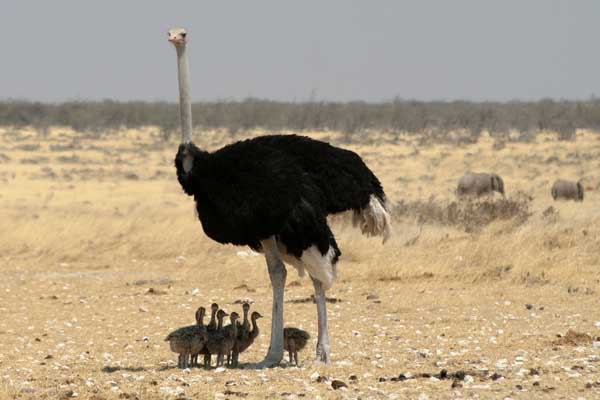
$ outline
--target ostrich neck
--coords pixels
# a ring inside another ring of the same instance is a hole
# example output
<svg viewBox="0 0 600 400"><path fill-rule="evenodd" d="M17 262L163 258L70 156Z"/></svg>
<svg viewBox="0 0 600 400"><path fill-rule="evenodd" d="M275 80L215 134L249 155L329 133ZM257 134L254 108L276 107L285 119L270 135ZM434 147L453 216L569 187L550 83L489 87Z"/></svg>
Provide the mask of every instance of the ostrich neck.
<svg viewBox="0 0 600 400"><path fill-rule="evenodd" d="M188 62L185 45L176 47L178 64L179 101L179 105L181 129L181 139L182 143L189 143L192 139L192 122L191 103L189 71Z"/></svg>
<svg viewBox="0 0 600 400"><path fill-rule="evenodd" d="M252 328L251 335L254 339L255 338L258 336L259 330L256 320L257 319L252 319Z"/></svg>

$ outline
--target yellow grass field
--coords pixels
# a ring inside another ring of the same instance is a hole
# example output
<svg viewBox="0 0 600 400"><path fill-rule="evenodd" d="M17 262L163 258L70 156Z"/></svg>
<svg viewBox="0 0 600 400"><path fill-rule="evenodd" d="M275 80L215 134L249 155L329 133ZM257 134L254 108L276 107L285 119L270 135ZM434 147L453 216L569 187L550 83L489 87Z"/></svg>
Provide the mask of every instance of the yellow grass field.
<svg viewBox="0 0 600 400"><path fill-rule="evenodd" d="M476 144L420 144L419 137L372 133L345 145L344 135L330 132L308 134L358 152L381 179L392 204L422 200L445 204L453 201L456 181L465 170L494 171L503 176L508 196L532 197L527 221L498 220L476 232L412 218L395 219L395 236L385 245L362 236L340 218L332 223L342 251L339 280L327 295L339 301L328 304L332 342L332 364L313 363L316 338L316 307L310 300L312 285L289 269L285 316L287 324L307 329L312 335L308 348L300 354L301 368L289 366L261 371L238 369L180 371L164 337L176 327L192 324L196 307L216 302L229 311L242 309L236 302L247 299L266 317L259 321L262 332L253 347L239 357L242 363L261 360L269 341L271 291L264 259L243 248L216 244L205 237L194 213L193 201L179 189L172 162L178 143L164 143L156 129L114 132L95 137L56 127L45 136L29 130L0 128L0 398L46 399L265 398L379 399L496 398L600 398L600 134L579 132L575 141L558 141L553 134L540 134L533 142L499 142L484 135ZM557 177L585 180L585 202L553 202L549 187ZM197 144L212 150L245 135L232 137L223 132L196 132ZM341 380L348 386L334 391L331 381Z"/></svg>

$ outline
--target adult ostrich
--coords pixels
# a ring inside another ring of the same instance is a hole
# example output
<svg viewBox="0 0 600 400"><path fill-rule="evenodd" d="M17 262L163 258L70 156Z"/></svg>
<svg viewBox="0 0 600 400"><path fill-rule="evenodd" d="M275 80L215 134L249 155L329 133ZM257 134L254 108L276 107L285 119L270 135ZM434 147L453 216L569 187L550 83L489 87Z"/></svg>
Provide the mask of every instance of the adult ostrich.
<svg viewBox="0 0 600 400"><path fill-rule="evenodd" d="M191 142L192 127L188 64L186 54L186 31L180 28L169 30L169 40L177 50L182 140L175 159L178 180L186 194L194 197L198 216L206 235L219 243L250 246L254 250L264 253L273 290L272 320L270 346L265 358L257 367L268 367L277 365L283 357L283 305L284 290L287 273L284 262L294 266L302 277L307 270L314 286L318 318L317 360L330 362L330 349L327 323L325 291L330 288L336 278L336 266L341 253L327 222L326 215L352 210L354 214L353 220L367 236L380 235L386 241L391 231L390 217L386 208L386 198L380 182L357 154L310 138L293 135L262 136L228 145L211 153L200 149Z"/></svg>

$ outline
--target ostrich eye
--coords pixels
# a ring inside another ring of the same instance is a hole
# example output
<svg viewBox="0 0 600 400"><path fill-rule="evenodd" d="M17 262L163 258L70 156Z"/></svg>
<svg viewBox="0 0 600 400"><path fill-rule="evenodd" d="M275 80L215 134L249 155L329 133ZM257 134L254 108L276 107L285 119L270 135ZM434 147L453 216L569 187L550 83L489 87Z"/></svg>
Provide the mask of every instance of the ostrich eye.
<svg viewBox="0 0 600 400"><path fill-rule="evenodd" d="M187 34L188 33L183 32L185 33L181 33L182 38L185 38Z"/></svg>

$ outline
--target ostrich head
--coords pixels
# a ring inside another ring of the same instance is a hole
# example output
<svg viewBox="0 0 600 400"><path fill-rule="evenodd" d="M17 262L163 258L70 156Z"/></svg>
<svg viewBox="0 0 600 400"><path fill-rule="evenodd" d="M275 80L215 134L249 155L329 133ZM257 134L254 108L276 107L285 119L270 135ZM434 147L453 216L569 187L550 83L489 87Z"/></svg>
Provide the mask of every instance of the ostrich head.
<svg viewBox="0 0 600 400"><path fill-rule="evenodd" d="M248 302L244 302L243 305L243 310L246 314L248 312L250 308L250 304Z"/></svg>
<svg viewBox="0 0 600 400"><path fill-rule="evenodd" d="M232 324L236 324L235 323L239 318L239 314L235 312L232 312L230 315L230 320Z"/></svg>
<svg viewBox="0 0 600 400"><path fill-rule="evenodd" d="M187 33L184 28L173 28L168 31L169 41L170 42L176 47L181 47L185 46Z"/></svg>
<svg viewBox="0 0 600 400"><path fill-rule="evenodd" d="M219 307L217 303L212 303L211 308L212 313L216 313L218 311Z"/></svg>
<svg viewBox="0 0 600 400"><path fill-rule="evenodd" d="M262 315L256 311L252 313L251 318L251 319L255 321L260 318L262 318Z"/></svg>

